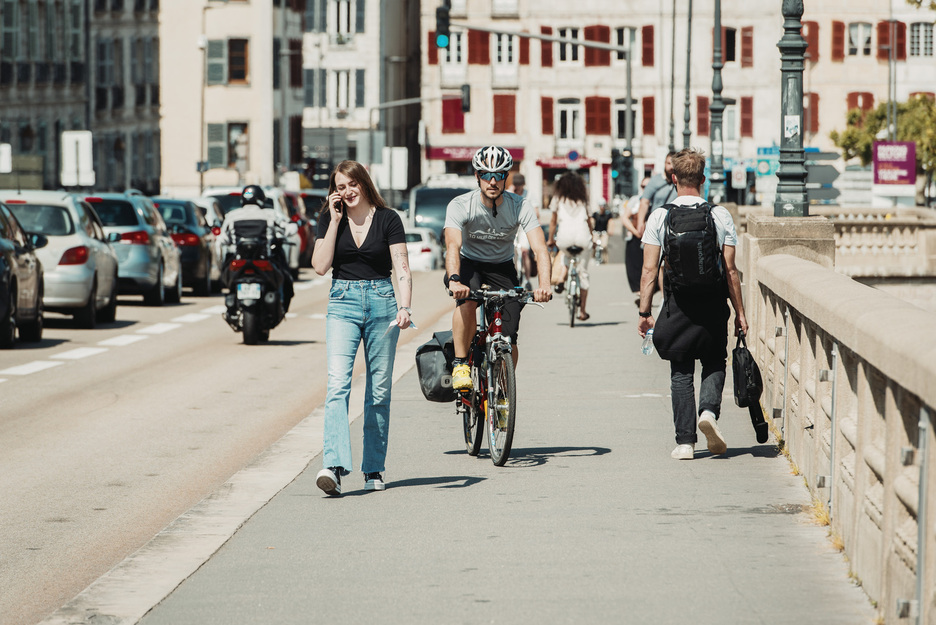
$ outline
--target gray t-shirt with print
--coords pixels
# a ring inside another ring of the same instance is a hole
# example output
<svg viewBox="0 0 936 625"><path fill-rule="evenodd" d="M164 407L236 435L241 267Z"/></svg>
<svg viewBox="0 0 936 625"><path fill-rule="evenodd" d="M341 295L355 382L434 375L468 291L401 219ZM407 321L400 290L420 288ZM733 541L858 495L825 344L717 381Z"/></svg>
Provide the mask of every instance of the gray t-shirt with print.
<svg viewBox="0 0 936 625"><path fill-rule="evenodd" d="M503 201L497 208L497 216L482 204L480 188L455 197L448 203L444 228L452 228L462 231L461 255L471 260L479 262L496 263L510 261L514 256L514 241L518 229L528 232L540 226L535 211L529 201L511 192L506 192L502 195Z"/></svg>

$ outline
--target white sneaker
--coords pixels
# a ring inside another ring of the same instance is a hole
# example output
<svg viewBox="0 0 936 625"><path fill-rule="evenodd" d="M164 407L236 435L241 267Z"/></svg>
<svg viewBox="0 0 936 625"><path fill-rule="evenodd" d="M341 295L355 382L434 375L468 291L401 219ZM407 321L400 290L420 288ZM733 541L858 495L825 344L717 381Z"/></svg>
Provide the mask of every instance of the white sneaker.
<svg viewBox="0 0 936 625"><path fill-rule="evenodd" d="M673 459L684 460L690 460L694 458L694 445L690 444L680 444L671 452L671 456Z"/></svg>
<svg viewBox="0 0 936 625"><path fill-rule="evenodd" d="M706 437L708 449L711 453L716 455L725 453L727 450L727 445L717 426L716 420L712 411L703 411L698 423L698 427Z"/></svg>
<svg viewBox="0 0 936 625"><path fill-rule="evenodd" d="M316 485L327 494L331 496L337 496L341 494L341 488L340 477L341 469L337 467L324 468L317 473L316 480Z"/></svg>

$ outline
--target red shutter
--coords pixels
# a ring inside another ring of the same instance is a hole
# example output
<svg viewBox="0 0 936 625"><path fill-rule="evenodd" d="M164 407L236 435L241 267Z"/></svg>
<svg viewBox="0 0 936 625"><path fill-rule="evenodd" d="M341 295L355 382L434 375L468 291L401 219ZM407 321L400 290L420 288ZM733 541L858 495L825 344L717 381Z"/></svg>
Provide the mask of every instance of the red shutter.
<svg viewBox="0 0 936 625"><path fill-rule="evenodd" d="M589 135L610 135L611 129L611 99L606 97L591 96L585 98L585 132Z"/></svg>
<svg viewBox="0 0 936 625"><path fill-rule="evenodd" d="M641 98L642 122L642 134L645 136L655 136L655 103L653 95Z"/></svg>
<svg viewBox="0 0 936 625"><path fill-rule="evenodd" d="M741 28L741 67L754 67L754 28L751 26Z"/></svg>
<svg viewBox="0 0 936 625"><path fill-rule="evenodd" d="M709 98L704 96L697 96L697 135L701 137L710 135L710 108Z"/></svg>
<svg viewBox="0 0 936 625"><path fill-rule="evenodd" d="M468 63L476 65L490 65L490 33L473 30L468 30L469 38Z"/></svg>
<svg viewBox="0 0 936 625"><path fill-rule="evenodd" d="M837 21L833 21L832 26L832 45L831 60L837 62L844 61L845 55L845 39L846 27L844 22Z"/></svg>
<svg viewBox="0 0 936 625"><path fill-rule="evenodd" d="M907 24L899 21L896 24L896 54L895 56L896 60L905 61L907 58Z"/></svg>
<svg viewBox="0 0 936 625"><path fill-rule="evenodd" d="M548 97L541 97L542 135L554 135L554 117L553 100Z"/></svg>
<svg viewBox="0 0 936 625"><path fill-rule="evenodd" d="M877 37L878 41L877 52L877 60L887 60L889 55L890 37L890 31L891 23L888 21L882 21L877 23Z"/></svg>
<svg viewBox="0 0 936 625"><path fill-rule="evenodd" d="M462 111L460 99L453 98L442 100L442 130L443 134L458 133L464 133L464 114Z"/></svg>
<svg viewBox="0 0 936 625"><path fill-rule="evenodd" d="M726 53L725 55L726 50L727 28L726 26L721 26L721 50L722 62L725 63ZM714 63L714 26L712 32L712 59Z"/></svg>
<svg viewBox="0 0 936 625"><path fill-rule="evenodd" d="M552 67L553 63L553 43L549 41L540 40L541 52L541 67ZM550 27L543 26L540 30L542 35L552 35L553 29ZM551 130L549 134L553 134Z"/></svg>
<svg viewBox="0 0 936 625"><path fill-rule="evenodd" d="M642 66L647 67L654 67L654 52L655 48L654 43L654 26L652 25L642 26L641 32L642 40Z"/></svg>
<svg viewBox="0 0 936 625"><path fill-rule="evenodd" d="M512 134L516 132L516 118L515 114L516 106L516 98L515 94L495 94L493 97L494 115L494 123L493 132L496 134Z"/></svg>
<svg viewBox="0 0 936 625"><path fill-rule="evenodd" d="M438 49L436 45L436 35L435 31L430 31L428 34L428 46L427 44L428 62L430 65L434 65L438 63Z"/></svg>
<svg viewBox="0 0 936 625"><path fill-rule="evenodd" d="M858 108L859 104L859 93L855 92L851 92L847 94L847 110Z"/></svg>
<svg viewBox="0 0 936 625"><path fill-rule="evenodd" d="M753 97L747 96L740 98L740 133L742 137L753 137Z"/></svg>
<svg viewBox="0 0 936 625"><path fill-rule="evenodd" d="M915 97L920 96L927 98L931 100L936 100L936 93L930 92L914 92L909 94L911 99Z"/></svg>
<svg viewBox="0 0 936 625"><path fill-rule="evenodd" d="M807 132L815 134L818 133L819 123L819 93L807 93L804 97L804 127Z"/></svg>
<svg viewBox="0 0 936 625"><path fill-rule="evenodd" d="M588 67L596 65L596 54L597 50L591 47L583 46L584 52L584 66ZM595 41L595 26L587 26L583 28L583 38L587 41Z"/></svg>
<svg viewBox="0 0 936 625"><path fill-rule="evenodd" d="M611 135L611 99L606 97L600 97L598 100L597 110L598 134L605 135Z"/></svg>
<svg viewBox="0 0 936 625"><path fill-rule="evenodd" d="M530 39L527 37L519 37L519 65L529 65L530 61Z"/></svg>
<svg viewBox="0 0 936 625"><path fill-rule="evenodd" d="M611 43L611 30L609 26L599 25L594 27L595 39L596 41L604 43ZM595 65L604 66L610 66L611 60L611 50L594 49L594 53Z"/></svg>
<svg viewBox="0 0 936 625"><path fill-rule="evenodd" d="M866 111L870 110L874 108L874 97L873 93L867 92L863 92L860 94L861 98L860 106L862 111Z"/></svg>
<svg viewBox="0 0 936 625"><path fill-rule="evenodd" d="M809 61L814 63L819 60L819 26L818 22L812 21L803 21L804 37L807 43L806 56Z"/></svg>

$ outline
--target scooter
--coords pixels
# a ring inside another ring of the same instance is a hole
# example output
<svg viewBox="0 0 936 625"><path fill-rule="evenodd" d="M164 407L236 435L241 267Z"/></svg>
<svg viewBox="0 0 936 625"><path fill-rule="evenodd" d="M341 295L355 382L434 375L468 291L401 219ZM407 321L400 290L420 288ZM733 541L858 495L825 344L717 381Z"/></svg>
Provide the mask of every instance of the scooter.
<svg viewBox="0 0 936 625"><path fill-rule="evenodd" d="M269 339L270 330L278 325L286 316L282 296L284 277L275 260L277 249L283 242L275 240L269 251L264 230L260 233L248 232L250 222L239 222L236 226L236 251L227 266L229 292L225 298L226 311L223 317L235 332L243 332L243 342L250 346Z"/></svg>

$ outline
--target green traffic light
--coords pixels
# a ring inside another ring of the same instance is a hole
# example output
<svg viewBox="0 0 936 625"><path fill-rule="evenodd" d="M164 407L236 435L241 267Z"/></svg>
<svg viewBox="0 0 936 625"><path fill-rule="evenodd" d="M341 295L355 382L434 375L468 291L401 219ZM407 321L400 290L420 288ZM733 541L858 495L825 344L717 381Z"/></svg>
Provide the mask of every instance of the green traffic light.
<svg viewBox="0 0 936 625"><path fill-rule="evenodd" d="M616 179L618 178L620 174L619 171L615 170L613 170L612 169L611 174L612 179Z"/></svg>
<svg viewBox="0 0 936 625"><path fill-rule="evenodd" d="M442 48L447 48L449 44L449 36L444 34L437 34L436 41L437 47Z"/></svg>

